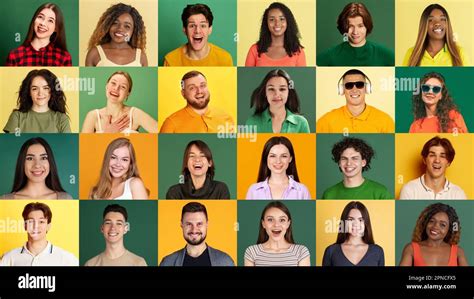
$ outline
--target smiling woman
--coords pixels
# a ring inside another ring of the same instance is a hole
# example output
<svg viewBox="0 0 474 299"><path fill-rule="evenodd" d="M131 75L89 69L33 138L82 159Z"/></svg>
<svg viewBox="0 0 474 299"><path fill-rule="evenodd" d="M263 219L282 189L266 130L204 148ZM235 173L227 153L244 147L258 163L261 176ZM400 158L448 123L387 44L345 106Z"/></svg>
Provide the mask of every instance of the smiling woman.
<svg viewBox="0 0 474 299"><path fill-rule="evenodd" d="M71 56L67 50L63 14L57 5L52 3L45 3L38 8L34 14L29 27L26 39L21 46L11 51L8 56L6 66L72 66Z"/></svg>
<svg viewBox="0 0 474 299"><path fill-rule="evenodd" d="M53 152L47 141L42 138L38 137L27 140L22 146L18 155L13 186L11 193L3 195L0 198L5 199L71 199L72 197L62 188L58 174Z"/></svg>

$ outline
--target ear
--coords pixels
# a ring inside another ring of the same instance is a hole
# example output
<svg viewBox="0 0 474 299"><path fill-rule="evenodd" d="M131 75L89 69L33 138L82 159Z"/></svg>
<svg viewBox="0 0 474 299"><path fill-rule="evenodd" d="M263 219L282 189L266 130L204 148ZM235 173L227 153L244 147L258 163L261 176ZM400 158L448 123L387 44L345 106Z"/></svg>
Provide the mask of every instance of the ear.
<svg viewBox="0 0 474 299"><path fill-rule="evenodd" d="M127 222L125 224L124 233L125 235L128 231L129 232L130 229L129 222Z"/></svg>
<svg viewBox="0 0 474 299"><path fill-rule="evenodd" d="M182 27L182 30L183 34L187 36L186 27Z"/></svg>
<svg viewBox="0 0 474 299"><path fill-rule="evenodd" d="M211 159L209 162L209 167L212 167L213 163L213 162Z"/></svg>
<svg viewBox="0 0 474 299"><path fill-rule="evenodd" d="M181 89L181 94L184 99L185 97L184 89L185 88Z"/></svg>
<svg viewBox="0 0 474 299"><path fill-rule="evenodd" d="M49 223L46 228L46 233L48 233L51 228L51 225L53 224Z"/></svg>
<svg viewBox="0 0 474 299"><path fill-rule="evenodd" d="M209 29L209 34L207 35L211 35L212 33L212 28L214 27L210 26Z"/></svg>
<svg viewBox="0 0 474 299"><path fill-rule="evenodd" d="M362 161L361 165L362 163L362 167L365 167L367 163L368 162L364 159L362 159L361 163Z"/></svg>
<svg viewBox="0 0 474 299"><path fill-rule="evenodd" d="M291 163L293 161L293 157L291 156L290 155L289 163Z"/></svg>

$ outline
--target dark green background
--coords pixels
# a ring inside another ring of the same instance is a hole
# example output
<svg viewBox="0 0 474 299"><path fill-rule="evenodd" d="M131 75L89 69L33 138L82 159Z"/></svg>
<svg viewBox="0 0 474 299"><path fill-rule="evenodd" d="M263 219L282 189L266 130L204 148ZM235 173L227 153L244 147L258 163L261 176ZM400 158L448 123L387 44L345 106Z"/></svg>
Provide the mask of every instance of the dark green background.
<svg viewBox="0 0 474 299"><path fill-rule="evenodd" d="M394 134L352 134L348 137L354 137L362 139L368 143L374 150L375 154L370 163L371 167L368 171L363 172L364 177L375 181L384 185L393 196L394 192ZM339 170L337 163L333 161L331 152L333 145L343 139L343 134L317 134L317 163L317 198L321 198L324 191L328 188L343 180L343 174Z"/></svg>
<svg viewBox="0 0 474 299"><path fill-rule="evenodd" d="M191 2L186 0L159 0L158 23L158 34L159 40L158 47L158 65L162 67L164 56L168 53L188 42L186 36L182 31L183 25L181 19L181 15L184 8L189 4L201 3L209 6L212 12L214 18L212 27L214 28L208 39L209 42L226 50L232 57L234 66L237 62L236 50L237 51L236 43L234 41L234 35L237 31L237 5L236 0L203 0L195 2Z"/></svg>
<svg viewBox="0 0 474 299"><path fill-rule="evenodd" d="M2 154L0 157L0 164L2 167L2 174L0 182L0 194L10 193L13 184L17 158L22 145L27 140L34 137L42 137L48 142L53 152L62 187L74 198L78 199L78 187L79 183L78 168L78 134L41 134L25 133L18 137L13 134L0 134L0 151ZM75 184L70 184L70 177L72 174L75 178Z"/></svg>
<svg viewBox="0 0 474 299"><path fill-rule="evenodd" d="M432 72L438 72L444 76L448 90L463 117L469 132L474 131L474 103L472 93L468 85L474 83L474 69L466 67L396 67L396 78L416 78L420 79L426 74ZM413 91L396 90L396 132L401 133L408 133L410 126L414 119L412 111L412 99Z"/></svg>
<svg viewBox="0 0 474 299"><path fill-rule="evenodd" d="M316 72L314 68L304 67L299 68L293 67L291 68L279 68L286 71L294 82L294 87L298 94L300 101L300 110L302 114L308 121L310 128L310 132L315 132L315 126L316 122L315 117L316 110L315 106L316 102L315 88L316 84ZM248 68L238 67L238 124L244 125L246 121L254 113L254 108L250 109L250 102L252 93L259 85L263 80L267 73L277 68L273 67L268 67Z"/></svg>
<svg viewBox="0 0 474 299"><path fill-rule="evenodd" d="M133 82L132 90L128 99L124 104L128 106L133 106L139 108L157 120L158 109L157 80L157 69L152 67L127 67L126 69L118 67L97 68L95 67L80 67L80 78L95 78L95 94L89 96L88 91L80 91L80 112L79 116L80 122L80 130L82 130L84 120L88 112L94 109L102 108L106 106L107 102L106 94L105 90L108 78L116 71L125 71L129 73ZM145 132L141 127L139 132Z"/></svg>
<svg viewBox="0 0 474 299"><path fill-rule="evenodd" d="M117 203L126 208L128 215L128 221L130 224L130 230L124 237L124 246L131 252L142 257L146 260L148 266L157 266L157 249L158 243L157 222L157 201L138 200L136 201L105 201L85 200L80 202L80 265L84 265L89 259L99 254L105 250L105 244L104 237L100 229L103 219L103 211L107 205Z"/></svg>
<svg viewBox="0 0 474 299"><path fill-rule="evenodd" d="M25 39L28 32L30 22L37 8L48 1L42 0L4 0L0 2L0 9L3 13L2 20L2 30L0 30L0 40L2 41L0 45L0 53L1 65L5 65L8 55L11 50L20 46ZM55 0L54 3L58 5L63 14L64 18L67 45L68 51L71 55L72 59L72 65L77 67L78 63L79 25L78 16L79 7L78 0ZM21 42L15 42L16 33L20 33L21 37Z"/></svg>
<svg viewBox="0 0 474 299"><path fill-rule="evenodd" d="M316 221L315 217L316 213L315 201L311 200L296 200L294 201L282 201L288 208L292 217L292 230L294 239L296 244L301 244L307 247L311 255L311 266L316 265ZM245 251L248 246L255 245L257 240L259 231L261 214L264 208L270 201L264 200L247 200L238 202L238 220L239 224L238 239L238 265L243 267Z"/></svg>
<svg viewBox="0 0 474 299"><path fill-rule="evenodd" d="M411 243L412 234L415 228L417 219L423 210L425 208L431 204L441 202L450 205L455 209L460 221L461 229L461 242L458 244L463 248L469 265L473 265L474 261L474 217L474 208L471 201L450 200L446 201L436 201L424 200L420 201L401 200L396 202L395 212L396 214L396 265L400 264L400 261L403 249L406 244Z"/></svg>
<svg viewBox="0 0 474 299"><path fill-rule="evenodd" d="M337 19L344 7L351 1L345 0L317 0L317 15L316 19L317 25L317 55L332 47L339 44L344 40L337 27ZM395 7L394 0L365 0L363 1L356 1L364 4L370 12L372 18L373 26L372 32L367 37L367 39L374 42L385 46L393 51L395 43Z"/></svg>
<svg viewBox="0 0 474 299"><path fill-rule="evenodd" d="M165 199L168 190L171 186L179 183L184 152L187 144L193 140L202 140L208 145L212 153L215 167L215 174L214 179L225 183L228 187L232 199L236 199L236 158L237 154L236 147L236 139L218 138L216 134L159 134L159 141L159 199Z"/></svg>

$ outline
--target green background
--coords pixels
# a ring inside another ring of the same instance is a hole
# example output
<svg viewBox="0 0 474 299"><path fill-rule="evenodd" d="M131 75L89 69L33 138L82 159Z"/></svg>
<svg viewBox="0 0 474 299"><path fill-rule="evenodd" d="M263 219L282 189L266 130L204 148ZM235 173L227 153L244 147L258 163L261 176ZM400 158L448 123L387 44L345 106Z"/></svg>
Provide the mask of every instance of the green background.
<svg viewBox="0 0 474 299"><path fill-rule="evenodd" d="M448 90L463 117L469 132L474 131L474 103L470 88L466 88L468 84L474 82L474 69L466 67L396 67L396 78L415 78L420 79L426 74L432 72L438 72L444 76ZM413 91L396 90L396 132L403 133L407 133L413 120L412 105L412 95Z"/></svg>
<svg viewBox="0 0 474 299"><path fill-rule="evenodd" d="M316 221L315 217L316 213L315 201L311 200L297 200L295 201L282 201L288 208L292 217L292 230L294 239L296 244L301 244L307 247L311 255L311 266L316 266ZM255 245L258 237L261 214L264 208L270 201L264 200L249 200L238 202L238 221L239 225L238 238L238 265L243 267L245 251L248 246Z"/></svg>
<svg viewBox="0 0 474 299"><path fill-rule="evenodd" d="M17 158L22 145L27 140L34 137L41 137L45 139L52 149L61 183L62 186L73 198L78 199L78 187L79 183L78 168L78 134L41 134L25 133L18 137L13 134L0 134L0 151L2 154L0 157L0 164L2 167L2 174L0 182L0 194L10 193L13 184ZM75 182L71 185L70 178L72 174L75 178Z"/></svg>
<svg viewBox="0 0 474 299"><path fill-rule="evenodd" d="M354 137L362 139L368 143L374 150L375 154L370 163L371 167L368 171L363 172L364 177L375 181L384 185L393 196L394 192L394 134L352 134L348 137ZM317 134L317 174L317 198L321 198L324 191L328 188L343 180L343 174L339 170L338 165L332 159L331 151L334 144L343 139L343 135L339 134Z"/></svg>
<svg viewBox="0 0 474 299"><path fill-rule="evenodd" d="M0 30L0 39L2 42L0 45L0 53L1 65L5 65L8 55L11 50L20 46L25 39L28 32L30 22L37 8L49 1L41 0L4 0L0 2L0 11L4 11L2 18L2 30ZM79 23L78 19L79 15L79 7L78 0L55 0L54 3L58 5L63 14L65 26L67 47L72 59L72 66L78 66ZM21 42L16 42L16 33L20 33Z"/></svg>
<svg viewBox="0 0 474 299"><path fill-rule="evenodd" d="M159 134L159 141L159 199L165 199L168 190L171 186L179 183L184 152L187 144L193 140L202 140L208 145L212 153L215 167L215 174L214 179L225 183L228 187L232 199L236 199L236 139L218 138L216 134Z"/></svg>
<svg viewBox="0 0 474 299"><path fill-rule="evenodd" d="M400 261L403 249L406 244L411 243L412 234L415 228L417 219L423 210L425 208L431 204L439 202L447 204L453 207L458 215L461 227L461 242L458 244L463 248L469 265L473 265L474 261L474 218L472 217L474 214L474 208L471 201L450 200L446 201L434 201L426 200L418 201L402 200L400 201L396 201L395 214L396 212L396 244L396 264L398 265Z"/></svg>
<svg viewBox="0 0 474 299"><path fill-rule="evenodd" d="M116 71L125 71L129 73L133 82L132 90L128 99L124 104L128 106L133 106L139 108L150 115L153 119L157 120L158 109L157 76L157 69L153 67L127 67L126 69L118 67L97 68L95 67L80 67L80 78L91 78L95 79L95 94L89 95L87 90L80 90L80 131L82 128L84 120L88 112L94 109L106 107L107 101L105 90L108 78ZM141 127L139 132L145 132Z"/></svg>
<svg viewBox="0 0 474 299"><path fill-rule="evenodd" d="M300 101L300 110L302 114L308 121L310 128L310 132L315 132L315 127L316 123L315 116L316 110L315 106L316 102L315 88L316 80L316 73L315 68L305 67L298 68L293 67L291 68L279 68L286 71L294 82L294 87L298 94ZM246 121L254 113L254 108L250 109L250 104L252 92L256 89L263 80L267 73L277 68L273 67L268 67L248 68L238 67L238 124L244 125Z"/></svg>
<svg viewBox="0 0 474 299"><path fill-rule="evenodd" d="M158 47L158 65L162 67L164 56L168 53L188 42L186 36L182 31L183 25L181 19L181 15L184 8L189 4L201 3L209 6L212 12L214 18L212 27L214 28L208 39L209 42L226 50L232 57L234 66L237 62L236 50L236 44L234 40L234 35L237 31L237 5L236 0L203 0L195 2L191 2L186 0L159 0L158 23L158 34L159 40Z"/></svg>
<svg viewBox="0 0 474 299"><path fill-rule="evenodd" d="M316 25L317 32L316 36L317 40L317 55L332 47L339 44L344 40L337 27L337 19L344 7L351 1L343 0L317 0L317 10ZM373 26L372 31L367 37L367 39L374 42L385 46L393 51L395 43L395 7L394 0L366 0L362 1L356 1L364 4L371 14Z"/></svg>
<svg viewBox="0 0 474 299"><path fill-rule="evenodd" d="M118 202L114 201L99 201L85 200L80 202L80 265L84 265L89 259L99 254L105 250L105 244L104 237L100 229L103 219L103 211L107 205L117 203L126 208L128 215L128 221L130 224L130 230L124 237L124 246L131 252L144 258L148 266L157 266L157 245L158 247L157 218L157 201L122 201Z"/></svg>

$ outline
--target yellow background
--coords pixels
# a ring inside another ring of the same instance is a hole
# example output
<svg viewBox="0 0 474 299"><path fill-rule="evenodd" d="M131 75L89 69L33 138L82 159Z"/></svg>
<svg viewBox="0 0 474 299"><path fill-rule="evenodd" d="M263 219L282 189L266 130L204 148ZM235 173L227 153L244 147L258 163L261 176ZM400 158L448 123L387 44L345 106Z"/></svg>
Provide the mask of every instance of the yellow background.
<svg viewBox="0 0 474 299"><path fill-rule="evenodd" d="M79 68L75 67L2 67L0 70L1 87L0 92L0 120L1 132L6 124L13 109L17 108L18 92L22 82L30 71L37 69L48 69L58 77L66 97L66 102L70 119L71 133L78 133L79 129L79 90L67 90L68 86L67 82L63 82L63 78L67 76L67 80L79 78Z"/></svg>
<svg viewBox="0 0 474 299"><path fill-rule="evenodd" d="M209 107L213 107L218 108L231 116L235 123L237 123L237 68L232 67L158 67L158 124L159 130L167 117L186 106L186 102L181 93L181 79L183 75L190 71L195 70L199 71L204 74L207 80L208 88L210 95Z"/></svg>
<svg viewBox="0 0 474 299"><path fill-rule="evenodd" d="M146 188L150 191L149 198L154 199L158 198L158 147L157 134L151 134L145 133L125 135L126 134L80 134L79 139L80 144L79 151L80 159L79 172L80 176L79 195L81 199L88 199L91 189L99 180L102 163L107 146L116 138L123 137L130 139L134 147L136 158L138 162L138 167L139 173L144 183Z"/></svg>
<svg viewBox="0 0 474 299"><path fill-rule="evenodd" d="M395 93L393 83L393 79L395 76L395 68L391 67L354 67L365 73L372 83L372 94L366 94L365 99L366 103L389 114L394 121L395 117ZM316 74L316 118L317 120L326 113L332 110L340 107L346 105L346 100L344 95L338 95L338 83L342 75L352 68L344 67L318 67Z"/></svg>
<svg viewBox="0 0 474 299"><path fill-rule="evenodd" d="M395 266L395 206L394 201L377 201L363 200L362 203L367 207L371 221L371 225L375 243L383 248L385 257L385 266ZM316 202L316 235L317 239L316 246L316 252L317 266L321 266L324 253L326 247L335 243L337 238L337 229L335 233L325 233L326 224L325 223L328 219L333 225L333 216L336 220L339 220L343 210L350 200L326 200Z"/></svg>
<svg viewBox="0 0 474 299"><path fill-rule="evenodd" d="M5 200L0 202L0 220L5 221L10 217L10 221L23 221L22 213L25 206L31 202L41 202L46 204L50 207L52 214L51 228L47 235L47 240L53 244L73 254L79 259L79 201L75 200L40 200L36 201L24 200ZM23 246L27 240L27 234L24 230L24 226L22 226L22 232L18 233L12 233L0 232L0 256L8 251Z"/></svg>
<svg viewBox="0 0 474 299"><path fill-rule="evenodd" d="M453 30L457 37L457 42L462 46L469 61L469 65L473 65L474 53L474 48L473 44L474 36L474 25L472 17L474 14L474 6L472 1L466 0L441 0L437 1L425 0L400 0L395 1L396 39L396 65L401 67L405 55L408 49L414 46L416 41L421 14L426 7L433 3L437 3L444 7L448 12Z"/></svg>
<svg viewBox="0 0 474 299"><path fill-rule="evenodd" d="M237 27L239 36L238 45L238 66L244 66L248 51L252 45L258 41L263 13L268 6L275 1L271 0L237 0ZM292 12L296 20L301 36L300 42L304 48L307 66L316 66L316 60L315 56L316 50L316 2L312 0L294 0L290 1L279 1L287 6Z"/></svg>
<svg viewBox="0 0 474 299"><path fill-rule="evenodd" d="M80 25L79 34L79 66L85 66L85 60L87 52L87 46L90 38L102 14L111 6L120 2L115 0L81 0L79 3L79 21ZM146 53L149 66L157 66L158 56L157 58L158 48L158 5L156 0L130 0L123 3L132 6L137 9L143 20L146 28Z"/></svg>
<svg viewBox="0 0 474 299"><path fill-rule="evenodd" d="M291 140L295 152L296 162L300 183L304 184L308 189L312 198L316 198L315 173L316 175L316 141L315 134L277 134L265 133L267 134L258 133L256 143L248 139L241 138L237 140L237 150L238 154L237 159L238 189L238 199L245 199L248 189L252 184L257 182L260 161L264 145L272 136L284 136Z"/></svg>
<svg viewBox="0 0 474 299"><path fill-rule="evenodd" d="M237 266L237 232L235 229L237 221L237 202L232 200L200 200L199 202L206 206L208 217L208 225L207 236L205 241L209 246L227 253L233 260ZM186 200L164 200L158 202L158 263L161 263L163 257L183 248L186 244L180 224L181 222L181 212L184 205L192 201Z"/></svg>
<svg viewBox="0 0 474 299"><path fill-rule="evenodd" d="M474 168L474 159L472 158L473 148L473 139L472 134L460 134L456 136L448 133L442 134L396 134L395 139L395 145L396 149L395 158L395 192L396 198L398 198L402 185L422 175L424 171L421 152L425 143L433 137L438 136L448 138L452 144L456 153L453 161L446 171L446 176L449 181L463 189L466 194L467 198L474 198L474 192L472 184Z"/></svg>

